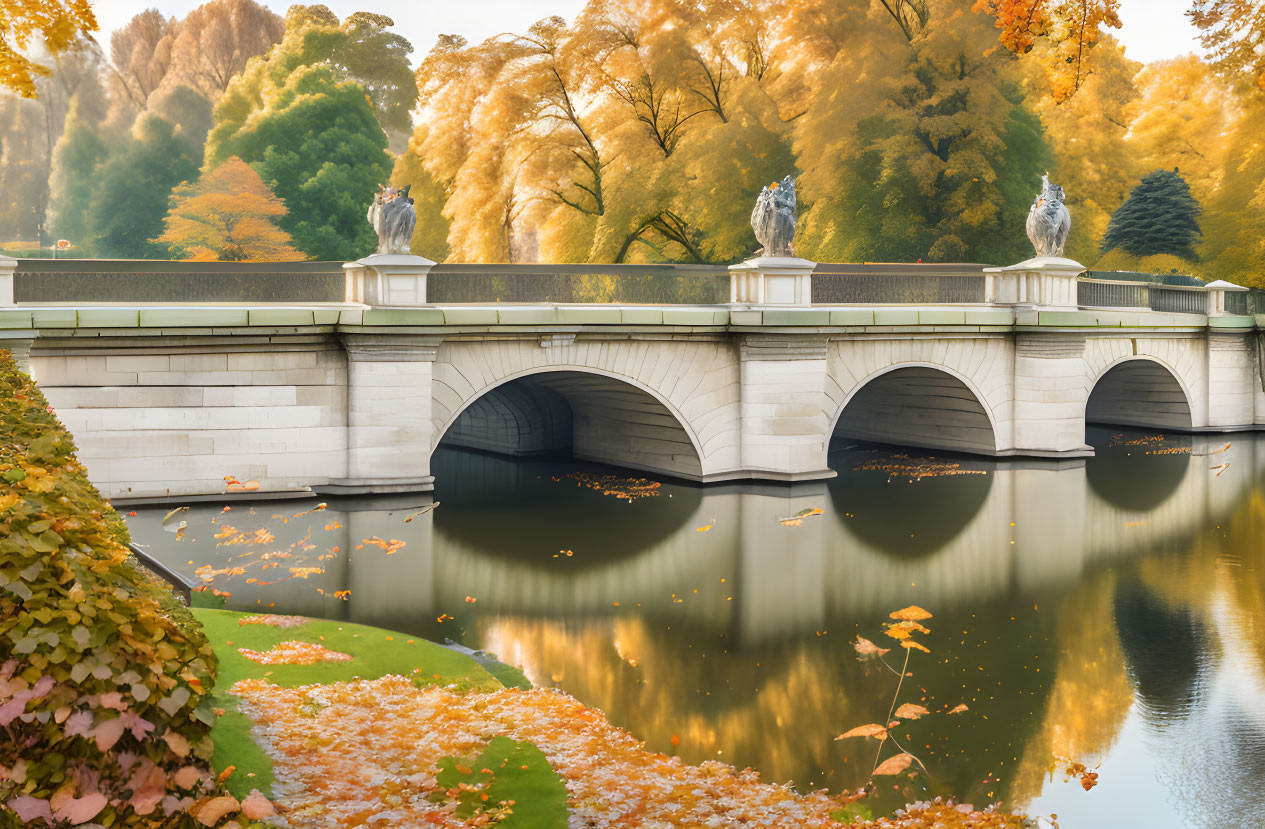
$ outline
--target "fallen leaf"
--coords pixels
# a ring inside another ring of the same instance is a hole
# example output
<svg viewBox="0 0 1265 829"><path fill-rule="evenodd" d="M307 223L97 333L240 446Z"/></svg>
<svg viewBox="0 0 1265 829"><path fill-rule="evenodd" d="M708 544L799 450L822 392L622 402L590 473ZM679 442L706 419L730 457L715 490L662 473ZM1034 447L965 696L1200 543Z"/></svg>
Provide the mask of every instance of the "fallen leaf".
<svg viewBox="0 0 1265 829"><path fill-rule="evenodd" d="M409 523L416 517L418 517L434 510L440 505L440 502L434 502L434 503L423 508L413 513L406 517L404 523Z"/></svg>
<svg viewBox="0 0 1265 829"><path fill-rule="evenodd" d="M886 760L875 769L873 775L893 775L898 774L906 770L910 765L913 760L912 754L904 753L894 756Z"/></svg>
<svg viewBox="0 0 1265 829"><path fill-rule="evenodd" d="M878 739L885 739L887 736L887 730L884 726L876 724L868 724L856 727L835 738L836 741L855 737L872 737Z"/></svg>
<svg viewBox="0 0 1265 829"><path fill-rule="evenodd" d="M905 703L898 707L895 712L895 717L902 719L917 719L922 716L928 715L931 712L923 706L911 703Z"/></svg>
<svg viewBox="0 0 1265 829"><path fill-rule="evenodd" d="M853 646L857 653L862 657L881 656L889 652L890 649L879 647L869 640L858 635Z"/></svg>
<svg viewBox="0 0 1265 829"><path fill-rule="evenodd" d="M911 639L906 639L900 642L901 646L907 649L917 649L925 653L930 653L929 649L917 642Z"/></svg>
<svg viewBox="0 0 1265 829"><path fill-rule="evenodd" d="M969 710L967 705L963 703L958 705L946 713L950 714L956 714L964 712Z"/></svg>

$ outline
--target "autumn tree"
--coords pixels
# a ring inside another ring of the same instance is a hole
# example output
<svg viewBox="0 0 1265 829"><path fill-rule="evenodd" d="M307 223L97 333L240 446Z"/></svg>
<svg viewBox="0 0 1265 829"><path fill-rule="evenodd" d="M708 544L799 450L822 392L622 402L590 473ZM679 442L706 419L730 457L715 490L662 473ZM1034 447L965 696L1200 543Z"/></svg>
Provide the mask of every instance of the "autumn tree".
<svg viewBox="0 0 1265 829"><path fill-rule="evenodd" d="M1225 139L1240 114L1239 104L1228 85L1201 59L1193 55L1150 63L1140 70L1134 81L1140 95L1127 109L1130 124L1127 138L1130 150L1143 171L1179 167L1196 198L1202 201L1216 188L1228 144Z"/></svg>
<svg viewBox="0 0 1265 829"><path fill-rule="evenodd" d="M172 59L171 36L176 26L176 19L165 17L158 9L150 8L136 15L125 25L110 35L110 65L116 93L130 103L133 111L142 113L146 108L149 98L160 86L167 74Z"/></svg>
<svg viewBox="0 0 1265 829"><path fill-rule="evenodd" d="M1091 263L1098 259L1100 243L1112 213L1125 201L1143 170L1155 167L1139 167L1136 148L1128 141L1132 120L1140 111L1134 104L1140 98L1135 78L1142 65L1128 59L1118 41L1107 35L1096 46L1094 71L1086 77L1077 95L1059 102L1045 67L1037 62L1023 62L1028 105L1039 115L1054 158L1050 172L1052 179L1063 186L1075 216L1064 253L1071 259Z"/></svg>
<svg viewBox="0 0 1265 829"><path fill-rule="evenodd" d="M802 237L796 252L821 261L956 261L1016 261L1029 252L1021 224L1051 157L1038 120L1023 104L1010 63L988 47L993 37L986 18L962 13L950 0L932 0L922 12L893 21L882 8L870 12L871 27L847 42L823 77L823 93L796 126L795 146L802 174L799 180L801 198L810 205L801 215ZM863 74L875 80L859 84L851 80Z"/></svg>
<svg viewBox="0 0 1265 829"><path fill-rule="evenodd" d="M1102 244L1104 253L1118 248L1133 256L1142 257L1158 255L1168 255L1190 260L1196 259L1195 246L1203 236L1198 221L1201 209L1178 170L1160 170L1147 175L1133 191L1128 199L1113 215Z"/></svg>
<svg viewBox="0 0 1265 829"><path fill-rule="evenodd" d="M286 207L266 186L254 170L237 157L231 157L195 182L187 182L175 188L170 209L165 221L165 232L154 241L169 247L174 258L207 261L290 261L304 258L301 252L293 247L290 237L276 223L286 212Z"/></svg>
<svg viewBox="0 0 1265 829"><path fill-rule="evenodd" d="M1103 27L1120 28L1121 22L1118 16L1119 0L976 0L972 10L989 15L995 22L1001 44L1016 55L1028 54L1039 44L1045 48L1036 51L1051 77L1054 97L1062 102L1077 92L1091 72L1093 51L1100 39ZM925 2L894 5L926 6Z"/></svg>
<svg viewBox="0 0 1265 829"><path fill-rule="evenodd" d="M27 52L33 44L55 57L82 43L99 26L87 0L9 0L3 7L3 22L0 26L0 85L25 98L37 98L36 77L51 75L51 69L28 56Z"/></svg>
<svg viewBox="0 0 1265 829"><path fill-rule="evenodd" d="M1192 0L1189 16L1193 24L1199 29L1201 42L1216 70L1228 78L1240 80L1265 91L1265 6L1258 0Z"/></svg>
<svg viewBox="0 0 1265 829"><path fill-rule="evenodd" d="M104 258L165 258L166 248L150 241L161 233L170 194L175 186L197 176L196 147L177 135L169 123L152 115L139 123L137 137L130 140L99 167L91 190L85 224L87 246L93 255Z"/></svg>
<svg viewBox="0 0 1265 829"><path fill-rule="evenodd" d="M1207 207L1201 222L1205 237L1205 245L1202 251L1205 275L1256 287L1265 287L1265 278L1261 277L1260 263L1265 256L1265 148L1260 139L1265 127L1265 101L1250 101L1244 116L1240 119L1228 141L1218 185L1206 202Z"/></svg>
<svg viewBox="0 0 1265 829"><path fill-rule="evenodd" d="M281 39L284 29L282 18L254 0L210 0L189 12L175 27L171 43L171 78L166 85L184 84L213 104L224 91L233 77L242 72L251 58L266 52Z"/></svg>

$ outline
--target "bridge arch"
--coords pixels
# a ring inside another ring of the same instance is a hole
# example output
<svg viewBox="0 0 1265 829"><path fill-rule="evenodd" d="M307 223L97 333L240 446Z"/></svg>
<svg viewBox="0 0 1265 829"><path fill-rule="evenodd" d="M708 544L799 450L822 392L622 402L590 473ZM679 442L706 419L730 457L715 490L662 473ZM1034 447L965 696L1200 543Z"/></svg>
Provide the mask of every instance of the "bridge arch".
<svg viewBox="0 0 1265 829"><path fill-rule="evenodd" d="M1150 355L1139 354L1125 356L1112 361L1088 380L1085 410L1085 423L1151 427L1176 430L1192 430L1194 423L1191 402L1193 398L1177 370L1160 358Z"/></svg>
<svg viewBox="0 0 1265 829"><path fill-rule="evenodd" d="M882 368L859 381L845 397L830 426L829 441L846 438L913 447L996 456L999 446L997 425L984 395L970 378L947 366L923 362L905 362Z"/></svg>
<svg viewBox="0 0 1265 829"><path fill-rule="evenodd" d="M687 418L665 396L633 378L588 366L555 364L517 370L490 383L457 406L434 432L432 451L442 443L516 456L561 454L638 470L662 473L690 480L703 480L703 446Z"/></svg>

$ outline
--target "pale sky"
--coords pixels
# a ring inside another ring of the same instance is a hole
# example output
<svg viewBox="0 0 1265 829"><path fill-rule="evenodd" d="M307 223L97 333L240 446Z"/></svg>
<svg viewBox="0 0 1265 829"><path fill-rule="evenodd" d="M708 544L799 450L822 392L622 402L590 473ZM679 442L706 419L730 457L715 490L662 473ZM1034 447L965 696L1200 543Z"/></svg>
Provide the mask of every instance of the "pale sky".
<svg viewBox="0 0 1265 829"><path fill-rule="evenodd" d="M559 15L570 21L584 4L584 0L325 0L325 4L342 18L359 9L387 14L395 20L395 29L413 43L415 50L412 56L414 63L427 53L440 33L457 33L474 43L504 31L521 32L543 16ZM1120 11L1123 28L1112 32L1125 44L1127 53L1133 59L1145 62L1172 57L1199 50L1195 33L1183 13L1189 6L1189 0L1121 0ZM170 16L182 17L190 10L200 4L201 0L156 0L150 3L115 0L92 0L101 26L98 40L108 48L109 33L126 23L133 15L151 6ZM283 16L290 3L285 0L264 0L264 4Z"/></svg>

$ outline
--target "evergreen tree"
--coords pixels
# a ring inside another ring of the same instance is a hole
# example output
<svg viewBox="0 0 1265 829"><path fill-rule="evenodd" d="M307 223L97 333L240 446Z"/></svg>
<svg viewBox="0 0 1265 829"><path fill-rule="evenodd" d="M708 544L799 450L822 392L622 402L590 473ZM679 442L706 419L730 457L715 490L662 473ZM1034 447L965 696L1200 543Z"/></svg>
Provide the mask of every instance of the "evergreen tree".
<svg viewBox="0 0 1265 829"><path fill-rule="evenodd" d="M196 147L174 133L172 125L161 118L149 116L139 124L140 138L132 141L100 167L91 191L86 220L88 247L94 256L106 258L167 258L167 248L150 240L161 234L170 196L174 186L197 176Z"/></svg>
<svg viewBox="0 0 1265 829"><path fill-rule="evenodd" d="M1112 216L1102 243L1103 253L1118 248L1134 256L1168 254L1191 260L1197 259L1194 247L1203 236L1197 220L1202 210L1189 187L1176 168L1171 171L1161 170L1148 174L1132 192L1129 198Z"/></svg>

